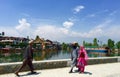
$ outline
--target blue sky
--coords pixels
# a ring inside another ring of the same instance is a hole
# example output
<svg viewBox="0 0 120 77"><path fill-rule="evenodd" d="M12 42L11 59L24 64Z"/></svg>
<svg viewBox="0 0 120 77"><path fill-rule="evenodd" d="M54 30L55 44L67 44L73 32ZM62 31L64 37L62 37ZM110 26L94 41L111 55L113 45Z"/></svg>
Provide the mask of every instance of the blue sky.
<svg viewBox="0 0 120 77"><path fill-rule="evenodd" d="M73 42L75 41L80 43L84 40L88 42L92 42L93 40L93 38L97 38L103 42L103 43L107 41L110 38L116 41L119 41L120 39L120 30L119 32L120 26L120 21L119 23L120 17L120 0L0 0L0 32L4 31L7 37L8 36L26 37L28 36L34 39L38 34L41 38L48 39L49 39L53 41L66 42Z"/></svg>

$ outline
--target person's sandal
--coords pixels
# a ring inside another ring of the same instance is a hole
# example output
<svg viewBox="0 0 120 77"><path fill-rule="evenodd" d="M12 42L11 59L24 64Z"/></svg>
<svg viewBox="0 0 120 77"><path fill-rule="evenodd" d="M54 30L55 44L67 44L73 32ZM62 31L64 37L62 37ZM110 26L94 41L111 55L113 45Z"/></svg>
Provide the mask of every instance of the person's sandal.
<svg viewBox="0 0 120 77"><path fill-rule="evenodd" d="M69 73L72 73L72 70L70 70Z"/></svg>
<svg viewBox="0 0 120 77"><path fill-rule="evenodd" d="M19 76L19 74L17 72L13 73L17 76Z"/></svg>

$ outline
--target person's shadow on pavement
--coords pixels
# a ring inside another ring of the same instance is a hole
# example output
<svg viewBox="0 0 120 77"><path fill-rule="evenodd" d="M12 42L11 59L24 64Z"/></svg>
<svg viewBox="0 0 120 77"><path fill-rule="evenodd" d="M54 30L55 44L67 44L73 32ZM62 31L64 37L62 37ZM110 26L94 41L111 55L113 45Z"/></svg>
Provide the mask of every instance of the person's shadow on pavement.
<svg viewBox="0 0 120 77"><path fill-rule="evenodd" d="M81 74L87 74L92 75L92 73L90 72L85 71L84 73L79 73ZM78 73L80 72L77 70L74 71L74 72L71 73Z"/></svg>
<svg viewBox="0 0 120 77"><path fill-rule="evenodd" d="M82 74L87 74L92 75L92 73L90 72L86 72L86 71Z"/></svg>
<svg viewBox="0 0 120 77"><path fill-rule="evenodd" d="M17 76L15 77L22 77L30 75L36 75L41 74L41 72L37 72L33 74L29 73Z"/></svg>

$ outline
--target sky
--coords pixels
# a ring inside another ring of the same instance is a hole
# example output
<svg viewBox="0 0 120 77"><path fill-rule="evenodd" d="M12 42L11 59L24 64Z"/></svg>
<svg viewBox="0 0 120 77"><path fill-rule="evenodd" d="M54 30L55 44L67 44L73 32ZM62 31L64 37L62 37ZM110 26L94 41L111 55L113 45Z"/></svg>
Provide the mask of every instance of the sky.
<svg viewBox="0 0 120 77"><path fill-rule="evenodd" d="M118 41L120 41L120 0L0 0L0 32L5 32L5 36L25 37L29 36L31 38L35 39L36 35L37 35L41 38L48 39L54 41L71 43L72 42L77 42L81 43L85 40L87 42L93 42L93 39L96 38L100 41L104 43L106 43L108 39L111 39L117 42Z"/></svg>

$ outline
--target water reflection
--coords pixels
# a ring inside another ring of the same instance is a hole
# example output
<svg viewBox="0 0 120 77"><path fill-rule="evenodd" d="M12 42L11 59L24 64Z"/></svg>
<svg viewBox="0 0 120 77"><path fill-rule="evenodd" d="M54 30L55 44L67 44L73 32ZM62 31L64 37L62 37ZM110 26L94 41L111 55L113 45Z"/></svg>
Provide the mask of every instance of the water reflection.
<svg viewBox="0 0 120 77"><path fill-rule="evenodd" d="M63 59L70 59L71 56L70 51L66 50L50 50L48 51L40 51L34 52L34 59L37 60L50 60ZM91 57L101 57L106 56L107 50L87 50L88 56Z"/></svg>
<svg viewBox="0 0 120 77"><path fill-rule="evenodd" d="M34 52L34 59L37 60L51 60L62 59L66 59L70 58L70 52L68 51L62 50L58 50L60 51L40 51Z"/></svg>
<svg viewBox="0 0 120 77"><path fill-rule="evenodd" d="M50 60L65 59L70 59L71 55L70 54L70 50L35 50L33 54L34 54L34 59L35 61L46 60ZM17 62L22 61L23 57L24 50L19 51L21 52L17 52L5 53L1 53L0 56L0 63L13 62ZM103 50L101 53L101 50L96 50L98 51L92 50L87 50L88 56L91 57L99 57L106 56L106 53L103 53ZM7 54L9 55L6 55Z"/></svg>

